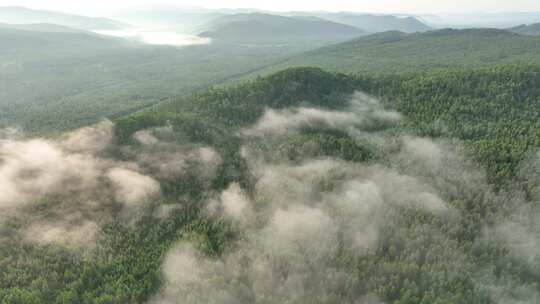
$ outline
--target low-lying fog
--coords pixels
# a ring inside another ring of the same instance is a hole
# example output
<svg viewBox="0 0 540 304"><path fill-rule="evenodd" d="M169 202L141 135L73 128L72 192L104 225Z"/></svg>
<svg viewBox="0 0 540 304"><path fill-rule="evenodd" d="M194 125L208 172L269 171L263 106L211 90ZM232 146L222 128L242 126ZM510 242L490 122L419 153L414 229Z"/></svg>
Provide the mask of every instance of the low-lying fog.
<svg viewBox="0 0 540 304"><path fill-rule="evenodd" d="M102 35L126 38L139 41L147 44L158 45L186 46L208 44L211 42L210 38L204 38L194 35L184 34L171 31L161 30L139 29L130 29L128 30L104 30L94 31L94 32Z"/></svg>

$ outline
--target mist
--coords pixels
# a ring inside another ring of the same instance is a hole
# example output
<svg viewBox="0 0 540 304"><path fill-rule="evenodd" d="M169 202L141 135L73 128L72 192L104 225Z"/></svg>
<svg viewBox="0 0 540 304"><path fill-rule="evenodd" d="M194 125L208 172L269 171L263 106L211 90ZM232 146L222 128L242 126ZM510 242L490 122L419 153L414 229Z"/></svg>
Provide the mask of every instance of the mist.
<svg viewBox="0 0 540 304"><path fill-rule="evenodd" d="M410 304L415 303L538 304L540 297L540 38L540 1L532 0L427 1L423 0L365 2L352 0L322 1L175 1L121 0L117 1L5 0L0 7L0 146L0 303L294 304Z"/></svg>
<svg viewBox="0 0 540 304"><path fill-rule="evenodd" d="M489 223L480 227L481 237L470 244L476 250L498 246L505 248L513 259L537 273L536 269L540 212L536 204L526 204L525 195L519 187L493 191L484 174L465 154L461 141L435 140L396 130L405 119L397 112L386 108L375 98L359 92L351 96L347 106L338 111L309 105L281 110L268 108L256 123L239 131L237 135L242 141L239 153L246 166L249 183L233 182L218 191L210 185L223 163L223 156L212 147L175 140L175 128L170 125L142 129L133 133L130 144L115 144L114 133L115 125L108 120L55 138L33 138L13 129L0 131L0 217L8 222L19 222L12 235L33 246L57 246L87 255L98 248L103 228L115 223L134 229L146 210L154 210L152 216L163 222L173 219L191 206L188 197L167 197L163 195L162 185L197 176L201 178L201 217L208 221L227 224L235 238L219 255L208 255L198 237L181 238L167 249L162 259L161 270L163 285L148 301L155 304L196 303L385 303L373 293L377 283L357 289L358 273L353 271L360 261L381 259L389 244L400 243L403 260L423 257L452 276L465 269L471 271L472 287L488 295L494 303L510 303L518 298L523 303L534 303L539 293L531 286L523 286L514 281L503 281L487 269L490 265L472 263L465 248L460 248L454 236L468 218L464 206L472 201L483 206L505 206L506 210L495 212ZM350 162L330 156L310 156L309 152L299 159L288 159L271 148L286 143L310 129L338 131L348 135L353 141L371 151L371 158L363 162ZM520 173L530 181L539 181L537 169L540 164L538 155L532 155ZM431 219L436 225L409 226L408 221L412 217ZM364 273L375 278L376 273Z"/></svg>
<svg viewBox="0 0 540 304"><path fill-rule="evenodd" d="M256 124L241 131L246 143L241 150L255 183L248 190L235 182L222 192L211 195L206 204L206 212L212 219L229 221L238 235L238 240L219 257L208 257L200 250L198 242L181 241L169 251L161 267L166 283L150 303L363 303L382 303L375 295L355 292L351 285L356 279L342 260L362 256L375 258L388 237L386 229L404 238L409 228L402 226L403 213L414 212L435 217L451 230L459 227L464 215L460 213L460 201L482 197L480 204L491 204L503 199L509 207L523 204L523 194L517 191L494 193L480 170L464 155L460 143L427 139L390 131L402 121L398 113L384 109L377 100L357 92L344 112L308 107L285 110L268 109ZM377 158L367 164L355 164L332 158L303 159L298 162L286 161L264 146L296 136L304 127L314 127L344 130L362 144L370 144ZM511 247L516 258L528 263L536 262L537 255L532 253L538 245L525 230L522 218L511 224L501 221L484 228L486 238L477 242L492 241ZM512 297L512 287L479 269L475 277L475 288L491 293L494 303L507 303ZM454 247L446 253L448 272L454 263L467 264L465 253ZM533 303L537 293L531 288L519 287L522 303ZM419 234L439 239L435 243L452 244L452 240L436 231L427 230ZM405 250L412 250L421 239L409 239ZM517 212L515 216L538 219L536 214Z"/></svg>
<svg viewBox="0 0 540 304"><path fill-rule="evenodd" d="M211 39L193 35L183 34L171 31L161 31L138 29L131 29L127 30L108 30L94 31L94 32L102 35L125 38L151 45L169 45L178 47L194 45L203 45L211 43Z"/></svg>
<svg viewBox="0 0 540 304"><path fill-rule="evenodd" d="M25 241L38 244L54 244L69 248L88 251L94 248L103 226L117 222L130 226L140 217L142 211L149 206L150 202L161 199L160 180L166 180L185 174L191 168L198 167L202 175L210 179L220 161L219 155L213 149L206 147L182 147L164 143L152 135L168 132L166 128L145 131L134 136L134 140L142 140L141 145L138 149L126 147L124 152L139 155L132 161L120 161L108 155L113 146L114 124L109 121L104 121L98 124L74 131L56 139L28 138L21 132L6 130L0 139L0 219L20 222L21 228L12 235L22 234ZM146 137L152 139L150 143L141 139ZM39 210L46 206L45 212Z"/></svg>

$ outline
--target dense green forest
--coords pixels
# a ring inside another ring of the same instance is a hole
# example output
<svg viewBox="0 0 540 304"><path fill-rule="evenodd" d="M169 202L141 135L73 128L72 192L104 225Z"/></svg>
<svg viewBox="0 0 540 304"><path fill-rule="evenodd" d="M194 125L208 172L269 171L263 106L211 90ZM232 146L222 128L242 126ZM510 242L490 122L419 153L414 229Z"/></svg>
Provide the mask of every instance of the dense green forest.
<svg viewBox="0 0 540 304"><path fill-rule="evenodd" d="M519 65L401 75L335 74L315 68L290 69L230 87L209 89L159 104L145 110L60 137L36 141L19 134L2 134L1 150L6 157L0 175L16 174L14 180L4 184L0 207L9 207L0 226L0 303L396 303L536 303L540 294L538 266L539 162L537 150L540 145L540 67ZM24 151L40 149L47 161L29 162ZM52 170L44 179L61 181L62 187L42 181L41 167ZM145 192L124 193L123 179ZM37 190L22 194L29 181ZM13 208L9 195L23 203Z"/></svg>
<svg viewBox="0 0 540 304"><path fill-rule="evenodd" d="M225 45L197 45L183 47L142 45L122 39L102 36L83 31L59 32L57 28L50 28L44 32L42 24L40 32L29 27L19 28L0 28L0 39L5 42L0 45L0 101L0 126L17 127L41 134L68 130L96 122L105 117L118 117L178 95L188 94L211 85L218 84L278 61L284 56L306 49L307 45L296 48L263 48L249 49Z"/></svg>
<svg viewBox="0 0 540 304"><path fill-rule="evenodd" d="M377 74L412 74L426 72L457 70L468 67L486 68L499 64L537 65L540 60L538 56L539 38L520 35L506 31L487 29L459 30L441 30L423 33L406 34L399 32L380 33L302 53L330 41L322 39L310 40L305 30L296 36L305 38L302 43L292 42L286 45L264 45L245 47L251 38L247 37L239 44L223 42L182 47L141 45L133 42L52 25L7 27L0 27L0 37L5 43L0 46L0 100L0 126L18 127L37 134L64 131L96 122L106 117L116 118L181 95L187 95L209 86L247 80L292 66L314 66L337 72ZM356 34L348 30L345 36L339 30L326 38L337 39ZM322 22L323 27L330 29L334 27Z"/></svg>
<svg viewBox="0 0 540 304"><path fill-rule="evenodd" d="M499 64L538 64L538 49L540 42L540 38L531 36L524 36L505 30L475 28L462 30L450 29L443 29L420 33L386 32L363 37L342 43L310 51L290 58L278 65L270 67L262 72L275 71L288 67L313 66L337 72L381 74L393 74L414 73L434 71L445 71L451 69L490 67Z"/></svg>

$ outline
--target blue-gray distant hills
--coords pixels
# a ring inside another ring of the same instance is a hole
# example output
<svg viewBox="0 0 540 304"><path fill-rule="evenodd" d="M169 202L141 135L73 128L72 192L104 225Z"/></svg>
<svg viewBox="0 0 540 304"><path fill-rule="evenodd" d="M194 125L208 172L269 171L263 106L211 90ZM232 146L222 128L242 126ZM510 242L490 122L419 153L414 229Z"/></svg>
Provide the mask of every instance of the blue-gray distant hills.
<svg viewBox="0 0 540 304"><path fill-rule="evenodd" d="M104 18L89 17L41 10L35 10L22 7L0 7L0 23L19 24L37 24L41 23L54 24L85 30L115 30L125 27L125 25L110 19Z"/></svg>
<svg viewBox="0 0 540 304"><path fill-rule="evenodd" d="M355 13L343 12L338 13L320 12L299 12L291 14L298 16L313 16L339 23L353 26L369 33L375 33L389 31L399 31L407 33L422 32L432 30L432 28L414 17L405 17L389 15L376 15Z"/></svg>
<svg viewBox="0 0 540 304"><path fill-rule="evenodd" d="M282 13L263 11L252 9L209 9L192 7L153 5L134 8L123 10L110 15L112 19L140 26L157 26L161 28L167 28L199 33L211 29L211 25L224 25L230 22L246 21L246 19L257 20L266 25L287 24L290 30L294 31L297 26L311 26L304 23L297 23L299 17L310 20L314 22L323 20L350 26L367 33L374 33L394 30L408 33L428 31L433 29L414 16L380 15L349 12L288 12ZM325 24L323 35L330 24ZM319 29L318 25L310 24L315 29ZM284 17L293 17L294 19L284 19ZM339 32L345 28L337 28ZM333 25L335 31L337 26Z"/></svg>
<svg viewBox="0 0 540 304"><path fill-rule="evenodd" d="M524 35L539 36L540 36L540 23L534 23L536 24L524 25L519 26L509 29L509 30L516 33Z"/></svg>
<svg viewBox="0 0 540 304"><path fill-rule="evenodd" d="M250 13L246 14L237 14L221 16L206 25L204 31L199 35L211 38L217 42L222 42L252 44L300 44L308 41L325 43L343 41L363 35L365 32L360 29L353 26L342 24L316 17L290 17L260 13Z"/></svg>

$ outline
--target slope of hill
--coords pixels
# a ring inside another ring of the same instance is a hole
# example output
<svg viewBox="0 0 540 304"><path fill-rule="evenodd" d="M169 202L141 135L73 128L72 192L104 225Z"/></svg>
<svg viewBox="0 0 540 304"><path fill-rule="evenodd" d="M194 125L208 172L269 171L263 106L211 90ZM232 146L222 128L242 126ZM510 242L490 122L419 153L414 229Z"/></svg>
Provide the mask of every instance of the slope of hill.
<svg viewBox="0 0 540 304"><path fill-rule="evenodd" d="M535 23L535 24L517 26L517 27L511 28L508 30L519 34L525 35L538 36L540 36L540 23Z"/></svg>
<svg viewBox="0 0 540 304"><path fill-rule="evenodd" d="M211 89L177 99L144 111L94 126L58 138L40 139L10 138L0 145L3 188L1 204L10 212L0 212L0 303L196 303L283 303L292 298L298 303L410 303L493 303L494 293L506 303L536 303L538 298L538 252L529 250L539 240L540 188L538 155L527 161L527 154L540 147L540 69L508 67L499 69L384 77L336 75L312 68L291 69L231 88ZM495 182L505 180L507 186L494 191ZM382 99L354 93L357 89Z"/></svg>
<svg viewBox="0 0 540 304"><path fill-rule="evenodd" d="M328 43L332 41L341 41L362 35L362 31L354 27L337 23L314 17L288 17L258 13L253 13L249 14L241 14L229 15L218 18L206 26L206 30L200 35L209 37L218 42L246 44L273 44L300 45L308 41L316 43Z"/></svg>
<svg viewBox="0 0 540 304"><path fill-rule="evenodd" d="M70 30L56 26L15 26L24 30L0 26L0 109L0 126L14 126L23 128L30 132L45 132L67 129L91 123L105 117L115 117L157 103L169 97L186 94L209 85L221 83L230 78L246 74L265 66L271 65L297 51L287 47L249 48L213 44L181 47L153 46L78 30ZM48 33L47 28L54 30Z"/></svg>
<svg viewBox="0 0 540 304"><path fill-rule="evenodd" d="M25 24L48 23L56 24L84 30L110 30L119 29L126 26L110 19L81 16L41 10L34 10L23 7L0 7L0 23L19 24Z"/></svg>
<svg viewBox="0 0 540 304"><path fill-rule="evenodd" d="M540 38L520 35L506 31L490 29L480 29L458 30L447 29L416 34L408 34L397 32L385 32L326 47L293 57L270 70L274 71L289 66L315 66L342 72L402 73L465 67L476 67L510 63L536 64L540 62L540 55L537 51L540 47ZM268 69L260 73L268 73Z"/></svg>
<svg viewBox="0 0 540 304"><path fill-rule="evenodd" d="M430 31L432 28L413 17L401 17L389 15L376 15L347 13L294 13L298 15L314 16L339 23L356 27L370 33L375 33L389 31L399 31L409 33Z"/></svg>
<svg viewBox="0 0 540 304"><path fill-rule="evenodd" d="M21 52L17 55L21 56L30 51L35 53L56 51L62 54L68 53L74 48L88 52L92 50L103 49L116 48L128 45L126 41L118 39L102 36L89 32L81 31L61 26L44 24L18 25L13 26L0 24L0 39L2 43L0 46L0 58L4 58L4 51L15 50Z"/></svg>
<svg viewBox="0 0 540 304"><path fill-rule="evenodd" d="M0 125L17 125L35 131L57 130L90 123L104 116L110 117L148 106L175 95L184 94L209 85L266 74L290 66L317 66L340 72L388 74L487 66L509 63L539 63L540 38L493 30L447 30L416 34L389 32L372 35L298 55L292 55L302 47L309 47L309 43L297 48L276 47L254 48L217 43L183 48L141 46L119 39L108 38L85 32L65 33L38 33L4 28L0 30L3 41L11 41L0 46L1 72L0 94L1 104ZM499 47L493 48L495 42Z"/></svg>

